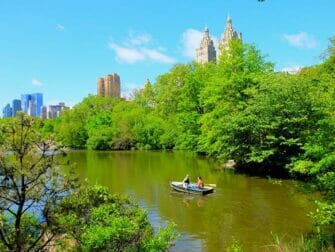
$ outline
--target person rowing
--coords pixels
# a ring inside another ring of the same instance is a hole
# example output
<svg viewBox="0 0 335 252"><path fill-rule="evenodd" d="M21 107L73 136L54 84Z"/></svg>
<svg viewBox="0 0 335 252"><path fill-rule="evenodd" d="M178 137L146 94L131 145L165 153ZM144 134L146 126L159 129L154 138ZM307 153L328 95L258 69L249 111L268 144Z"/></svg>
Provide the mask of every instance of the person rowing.
<svg viewBox="0 0 335 252"><path fill-rule="evenodd" d="M197 185L199 188L203 188L204 186L204 182L201 176L198 176Z"/></svg>
<svg viewBox="0 0 335 252"><path fill-rule="evenodd" d="M187 189L190 183L189 175L187 174L183 180L182 183L183 181L183 187Z"/></svg>

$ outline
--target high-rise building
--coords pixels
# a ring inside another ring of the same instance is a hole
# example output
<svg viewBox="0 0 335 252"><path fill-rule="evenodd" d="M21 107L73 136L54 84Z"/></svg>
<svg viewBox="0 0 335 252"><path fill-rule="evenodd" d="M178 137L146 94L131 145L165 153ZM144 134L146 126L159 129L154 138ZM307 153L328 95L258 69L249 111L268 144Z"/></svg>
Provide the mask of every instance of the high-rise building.
<svg viewBox="0 0 335 252"><path fill-rule="evenodd" d="M97 95L103 97L105 96L105 91L104 78L98 78L97 83Z"/></svg>
<svg viewBox="0 0 335 252"><path fill-rule="evenodd" d="M12 117L12 109L10 105L11 104L7 104L3 109L3 118L7 118Z"/></svg>
<svg viewBox="0 0 335 252"><path fill-rule="evenodd" d="M31 99L31 95L29 94L24 94L22 95L21 96L21 105L22 111L26 114L28 113L29 103L29 102Z"/></svg>
<svg viewBox="0 0 335 252"><path fill-rule="evenodd" d="M219 58L222 53L222 51L227 49L229 45L229 41L233 39L236 39L241 41L242 43L242 33L239 33L235 31L232 25L232 21L230 17L229 16L227 17L226 26L224 32L223 31L220 41L219 39L219 43L218 58Z"/></svg>
<svg viewBox="0 0 335 252"><path fill-rule="evenodd" d="M24 113L29 115L33 117L40 117L41 108L43 105L43 94L39 93L35 93L33 94L25 94L21 96L21 104L22 110Z"/></svg>
<svg viewBox="0 0 335 252"><path fill-rule="evenodd" d="M41 108L43 105L43 94L39 93L34 93L36 94L32 94L32 106L34 111L35 117L40 117Z"/></svg>
<svg viewBox="0 0 335 252"><path fill-rule="evenodd" d="M97 82L97 92L98 96L107 97L111 97L120 98L120 76L115 73L111 74L109 74L98 79Z"/></svg>
<svg viewBox="0 0 335 252"><path fill-rule="evenodd" d="M21 107L21 100L15 99L12 101L12 116L15 117L17 113L17 112L22 110Z"/></svg>
<svg viewBox="0 0 335 252"><path fill-rule="evenodd" d="M59 117L60 113L65 109L68 109L68 107L66 107L64 102L61 102L57 105L49 105L47 111L47 118L51 118L50 119L54 118Z"/></svg>
<svg viewBox="0 0 335 252"><path fill-rule="evenodd" d="M216 59L216 52L213 41L210 37L208 28L206 27L204 31L204 35L201 41L200 46L200 47L196 49L196 62L199 63L206 63L210 61L215 61Z"/></svg>
<svg viewBox="0 0 335 252"><path fill-rule="evenodd" d="M48 118L47 107L46 106L42 106L41 109L41 114L40 112L41 118L42 119L47 119Z"/></svg>
<svg viewBox="0 0 335 252"><path fill-rule="evenodd" d="M222 54L223 51L227 49L229 45L229 41L233 39L236 39L242 42L242 33L239 33L235 31L233 27L231 18L228 15L226 22L226 26L224 32L223 32L218 44L217 53L216 52L213 41L212 40L209 35L209 31L207 27L205 28L204 35L200 43L200 47L196 49L196 59L195 57L196 62L200 63L204 63L217 60Z"/></svg>

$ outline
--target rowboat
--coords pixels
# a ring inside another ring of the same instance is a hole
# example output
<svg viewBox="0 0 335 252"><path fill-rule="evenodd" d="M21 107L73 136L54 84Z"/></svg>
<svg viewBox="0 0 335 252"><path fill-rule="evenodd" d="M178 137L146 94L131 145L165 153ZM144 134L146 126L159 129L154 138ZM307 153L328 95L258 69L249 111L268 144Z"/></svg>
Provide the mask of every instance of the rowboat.
<svg viewBox="0 0 335 252"><path fill-rule="evenodd" d="M181 192L193 194L204 195L209 194L214 192L214 187L207 186L201 187L200 187L195 184L191 183L185 188L182 182L180 182L172 181L170 185L174 190Z"/></svg>

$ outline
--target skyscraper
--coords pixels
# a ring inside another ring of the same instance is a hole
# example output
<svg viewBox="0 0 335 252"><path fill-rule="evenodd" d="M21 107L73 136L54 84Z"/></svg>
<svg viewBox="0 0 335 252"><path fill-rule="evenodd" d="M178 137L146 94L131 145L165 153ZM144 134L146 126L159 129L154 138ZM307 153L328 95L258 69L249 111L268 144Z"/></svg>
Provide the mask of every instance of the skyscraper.
<svg viewBox="0 0 335 252"><path fill-rule="evenodd" d="M224 32L223 32L220 40L219 42L218 59L222 53L222 51L227 49L229 45L229 41L233 39L236 39L241 41L242 43L242 33L239 33L235 31L232 25L232 21L230 17L229 16L227 17L226 26Z"/></svg>
<svg viewBox="0 0 335 252"><path fill-rule="evenodd" d="M29 94L25 94L21 95L21 106L22 110L26 115L28 112L29 102L31 99L31 95Z"/></svg>
<svg viewBox="0 0 335 252"><path fill-rule="evenodd" d="M196 62L199 63L206 63L210 61L215 61L216 59L216 52L213 41L210 37L208 28L206 27L204 31L204 35L201 41L200 46L200 47L196 49Z"/></svg>
<svg viewBox="0 0 335 252"><path fill-rule="evenodd" d="M67 107L66 107L64 102L61 102L57 105L49 105L47 111L47 118L51 118L50 119L54 118L59 117L60 113L64 110L69 108Z"/></svg>
<svg viewBox="0 0 335 252"><path fill-rule="evenodd" d="M21 107L21 100L15 99L12 101L12 116L15 117L17 113L17 112L22 110Z"/></svg>
<svg viewBox="0 0 335 252"><path fill-rule="evenodd" d="M43 94L39 93L34 93L36 94L27 94L21 95L21 104L22 110L24 113L29 115L33 117L40 117L41 108L43 105Z"/></svg>
<svg viewBox="0 0 335 252"><path fill-rule="evenodd" d="M12 109L10 105L11 104L7 104L3 109L3 118L7 118L12 117Z"/></svg>
<svg viewBox="0 0 335 252"><path fill-rule="evenodd" d="M229 16L227 17L226 26L224 32L223 31L220 41L219 39L217 54L213 42L209 35L209 31L207 27L206 27L204 31L204 35L200 43L200 47L196 49L196 59L195 57L196 62L200 63L204 63L217 60L222 54L223 51L227 49L229 45L229 41L233 39L236 39L242 42L242 33L239 33L235 31L232 25L232 21L230 17Z"/></svg>
<svg viewBox="0 0 335 252"><path fill-rule="evenodd" d="M107 97L111 97L120 98L120 76L115 73L111 74L109 74L98 79L97 82L97 92L98 96Z"/></svg>
<svg viewBox="0 0 335 252"><path fill-rule="evenodd" d="M46 106L42 106L41 109L41 119L47 119L48 118L47 107Z"/></svg>
<svg viewBox="0 0 335 252"><path fill-rule="evenodd" d="M41 113L41 108L43 105L43 94L41 93L36 93L31 95L32 99L32 108L33 114L31 114L31 116L40 117Z"/></svg>

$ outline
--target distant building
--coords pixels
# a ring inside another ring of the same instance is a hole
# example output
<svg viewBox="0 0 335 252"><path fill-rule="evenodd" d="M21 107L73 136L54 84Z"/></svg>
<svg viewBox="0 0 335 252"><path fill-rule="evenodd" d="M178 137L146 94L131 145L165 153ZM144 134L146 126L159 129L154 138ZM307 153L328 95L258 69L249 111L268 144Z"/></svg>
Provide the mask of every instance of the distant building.
<svg viewBox="0 0 335 252"><path fill-rule="evenodd" d="M47 107L46 106L42 106L41 109L40 116L41 114L41 119L47 119L48 118Z"/></svg>
<svg viewBox="0 0 335 252"><path fill-rule="evenodd" d="M204 35L200 43L199 48L196 49L196 59L195 57L196 62L201 63L206 63L210 61L214 61L218 59L222 53L223 51L227 49L229 45L229 41L233 39L236 39L242 42L242 33L239 33L235 31L233 27L231 18L228 16L227 18L226 25L225 29L221 36L221 38L218 43L218 48L216 52L213 41L210 37L208 28L206 27L204 31Z"/></svg>
<svg viewBox="0 0 335 252"><path fill-rule="evenodd" d="M33 114L31 114L31 116L40 117L40 114L41 108L43 105L43 94L39 93L34 93L36 94L32 94L32 108Z"/></svg>
<svg viewBox="0 0 335 252"><path fill-rule="evenodd" d="M3 109L3 118L8 118L12 117L12 109L10 105L11 104L7 104Z"/></svg>
<svg viewBox="0 0 335 252"><path fill-rule="evenodd" d="M107 97L111 97L120 98L121 94L120 93L120 76L115 73L111 74L109 74L98 79L97 82L97 94L98 96Z"/></svg>
<svg viewBox="0 0 335 252"><path fill-rule="evenodd" d="M210 61L215 61L216 59L216 52L213 41L210 37L208 28L206 27L204 31L204 35L201 41L200 46L200 47L196 49L196 62L199 63L206 63Z"/></svg>
<svg viewBox="0 0 335 252"><path fill-rule="evenodd" d="M59 116L61 112L62 111L66 109L68 109L68 107L66 107L64 102L61 102L57 105L49 105L47 109L47 118L52 119L58 117L59 117Z"/></svg>
<svg viewBox="0 0 335 252"><path fill-rule="evenodd" d="M39 93L35 93L33 94L27 94L21 95L21 104L22 110L24 113L29 115L33 117L40 117L41 108L43 105L43 94Z"/></svg>
<svg viewBox="0 0 335 252"><path fill-rule="evenodd" d="M31 95L29 94L24 94L22 95L21 96L21 105L22 111L26 114L28 113L29 103L29 102L31 99Z"/></svg>
<svg viewBox="0 0 335 252"><path fill-rule="evenodd" d="M18 112L22 110L21 107L21 100L17 99L14 99L12 102L12 116L15 117L17 113Z"/></svg>
<svg viewBox="0 0 335 252"><path fill-rule="evenodd" d="M219 43L218 48L219 46L218 55L218 59L222 53L222 51L227 49L229 45L229 41L233 39L236 39L241 41L242 43L242 33L239 33L235 31L232 25L232 21L230 17L229 16L227 17L226 26L224 32L223 31L220 41L219 39Z"/></svg>

